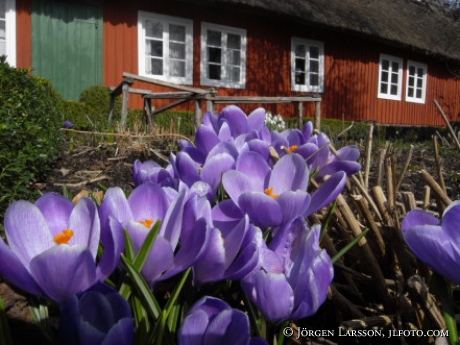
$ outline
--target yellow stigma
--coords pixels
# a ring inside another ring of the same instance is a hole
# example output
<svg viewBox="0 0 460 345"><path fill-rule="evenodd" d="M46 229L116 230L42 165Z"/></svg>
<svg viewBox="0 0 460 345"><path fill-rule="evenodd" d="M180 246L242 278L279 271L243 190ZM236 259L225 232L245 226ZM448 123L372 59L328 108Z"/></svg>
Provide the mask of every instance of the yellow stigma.
<svg viewBox="0 0 460 345"><path fill-rule="evenodd" d="M143 225L147 228L150 228L154 222L155 221L151 219L147 219L143 221L139 221L139 223Z"/></svg>
<svg viewBox="0 0 460 345"><path fill-rule="evenodd" d="M75 232L69 229L65 229L59 234L54 237L54 242L56 242L58 244L68 244L68 243L73 236Z"/></svg>
<svg viewBox="0 0 460 345"><path fill-rule="evenodd" d="M273 192L273 187L268 187L270 188L265 189L265 194L267 194L267 195L272 197L272 198L276 199L280 196L278 195Z"/></svg>
<svg viewBox="0 0 460 345"><path fill-rule="evenodd" d="M289 149L289 150L291 153L295 151L298 147L298 145L292 145L294 146L290 146Z"/></svg>

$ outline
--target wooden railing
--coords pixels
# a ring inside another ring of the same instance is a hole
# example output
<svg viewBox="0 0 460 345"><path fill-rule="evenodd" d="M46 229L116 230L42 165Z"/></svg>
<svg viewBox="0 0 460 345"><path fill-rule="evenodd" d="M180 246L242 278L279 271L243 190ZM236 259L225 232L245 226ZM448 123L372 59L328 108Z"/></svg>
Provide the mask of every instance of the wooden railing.
<svg viewBox="0 0 460 345"><path fill-rule="evenodd" d="M197 88L180 85L152 78L145 77L125 72L123 75L123 81L116 87L112 87L110 102L109 122L112 120L112 116L115 104L115 98L122 95L122 104L120 128L124 129L126 122L128 112L129 100L129 94L141 94L144 100L144 106L148 123L152 125L154 115L175 107L190 101L195 101L195 123L197 128L201 124L203 111L202 108L202 101L206 101L206 111L214 111L216 103L230 103L237 104L250 103L254 104L259 103L270 103L274 104L287 103L296 103L298 112L298 125L301 129L303 114L303 104L306 102L315 102L315 127L320 130L321 120L321 98L318 94L313 94L285 97L234 96L217 96L217 92L214 88L204 89ZM170 88L178 91L166 92L153 92L149 90L136 89L131 87L135 81L139 81ZM177 100L156 110L152 105L152 101L158 99L166 99Z"/></svg>

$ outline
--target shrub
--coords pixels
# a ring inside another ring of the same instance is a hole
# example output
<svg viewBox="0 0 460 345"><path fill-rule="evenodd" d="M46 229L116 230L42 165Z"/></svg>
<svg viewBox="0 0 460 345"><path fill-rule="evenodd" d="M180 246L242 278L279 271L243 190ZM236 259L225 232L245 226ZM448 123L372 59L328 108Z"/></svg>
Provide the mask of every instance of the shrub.
<svg viewBox="0 0 460 345"><path fill-rule="evenodd" d="M83 91L80 96L79 101L84 104L86 112L78 115L81 117L77 122L86 123L85 128L81 128L79 129L101 130L109 129L114 124L120 121L121 107L121 100L118 96L115 100L115 105L112 117L112 124L108 124L108 117L110 105L110 88L103 86L91 86Z"/></svg>
<svg viewBox="0 0 460 345"><path fill-rule="evenodd" d="M2 218L3 212L11 201L17 199L30 199L34 193L31 187L33 182L43 177L59 154L61 141L58 129L62 126L63 121L58 109L58 104L61 100L60 96L53 88L49 80L31 75L29 70L11 68L5 61L4 55L0 60L0 218Z"/></svg>

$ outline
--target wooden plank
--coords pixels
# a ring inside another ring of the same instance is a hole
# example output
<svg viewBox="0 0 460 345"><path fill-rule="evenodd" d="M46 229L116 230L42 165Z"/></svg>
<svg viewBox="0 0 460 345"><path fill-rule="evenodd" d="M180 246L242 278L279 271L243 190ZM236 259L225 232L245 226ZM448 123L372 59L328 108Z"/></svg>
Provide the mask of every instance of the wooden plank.
<svg viewBox="0 0 460 345"><path fill-rule="evenodd" d="M193 96L196 94L189 92L152 92L152 93L145 95L144 98L155 99L179 99L188 98Z"/></svg>
<svg viewBox="0 0 460 345"><path fill-rule="evenodd" d="M111 92L111 96L120 96L118 95L122 94L123 89L123 85L126 83L130 86L134 83L134 79L130 78L125 78L118 86L110 88Z"/></svg>
<svg viewBox="0 0 460 345"><path fill-rule="evenodd" d="M189 99L184 99L177 101L163 107L152 111L152 116L157 114L175 107L187 102L191 100Z"/></svg>
<svg viewBox="0 0 460 345"><path fill-rule="evenodd" d="M302 102L298 102L298 128L301 129L302 129L303 121L303 104Z"/></svg>
<svg viewBox="0 0 460 345"><path fill-rule="evenodd" d="M123 76L124 77L128 77L137 80L162 86L168 87L179 90L200 94L205 94L213 91L207 90L191 87L184 86L177 84L164 81L152 78L146 77L141 76L125 72L124 71Z"/></svg>
<svg viewBox="0 0 460 345"><path fill-rule="evenodd" d="M197 129L200 125L202 121L202 107L201 100L195 100L195 124Z"/></svg>
<svg viewBox="0 0 460 345"><path fill-rule="evenodd" d="M240 103L283 103L306 102L320 102L322 98L304 97L268 97L246 96L204 96L204 99L217 103L233 103L231 102ZM199 95L195 98L201 98Z"/></svg>
<svg viewBox="0 0 460 345"><path fill-rule="evenodd" d="M128 83L123 83L122 90L123 95L122 106L121 117L120 126L121 130L124 130L128 113L129 101L129 87Z"/></svg>

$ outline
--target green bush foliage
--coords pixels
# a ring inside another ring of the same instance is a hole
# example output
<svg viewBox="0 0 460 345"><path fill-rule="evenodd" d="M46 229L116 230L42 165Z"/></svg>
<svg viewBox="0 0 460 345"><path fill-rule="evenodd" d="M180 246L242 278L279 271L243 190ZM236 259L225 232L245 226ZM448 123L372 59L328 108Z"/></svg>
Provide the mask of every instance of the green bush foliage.
<svg viewBox="0 0 460 345"><path fill-rule="evenodd" d="M61 99L48 80L31 75L29 70L11 68L5 61L5 57L0 57L0 221L6 208L14 199L27 199L32 197L34 192L31 187L34 182L43 177L59 154L61 145L59 130L63 122L58 106Z"/></svg>

